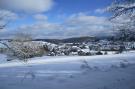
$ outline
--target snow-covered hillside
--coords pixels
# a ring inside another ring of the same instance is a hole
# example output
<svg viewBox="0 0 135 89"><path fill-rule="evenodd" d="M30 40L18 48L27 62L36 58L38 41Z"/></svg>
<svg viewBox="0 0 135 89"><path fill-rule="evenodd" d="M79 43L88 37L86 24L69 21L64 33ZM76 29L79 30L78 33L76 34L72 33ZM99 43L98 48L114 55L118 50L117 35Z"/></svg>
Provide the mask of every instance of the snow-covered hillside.
<svg viewBox="0 0 135 89"><path fill-rule="evenodd" d="M48 56L33 58L28 61L28 63L24 63L16 60L10 62L6 62L6 56L2 55L0 55L0 89L135 89L135 76L134 78L135 72L135 54L133 53L126 53L122 54L112 55L90 56L83 56L63 57L65 56L59 57L46 57Z"/></svg>

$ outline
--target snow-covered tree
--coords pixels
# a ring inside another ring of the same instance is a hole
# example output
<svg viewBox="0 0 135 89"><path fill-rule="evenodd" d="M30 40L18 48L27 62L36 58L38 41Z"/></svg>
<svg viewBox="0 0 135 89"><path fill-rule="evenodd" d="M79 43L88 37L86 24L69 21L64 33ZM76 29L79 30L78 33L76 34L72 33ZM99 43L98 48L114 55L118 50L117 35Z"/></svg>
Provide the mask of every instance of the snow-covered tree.
<svg viewBox="0 0 135 89"><path fill-rule="evenodd" d="M121 41L120 44L120 51L123 51L125 49L124 42L124 41L128 41L135 40L135 0L116 0L107 8L107 12L108 11L112 13L112 18L111 16L110 20L113 24L114 28L113 26L114 33L115 31L114 35L115 39L117 39Z"/></svg>
<svg viewBox="0 0 135 89"><path fill-rule="evenodd" d="M11 51L10 57L11 56L18 58L20 60L27 61L28 58L37 57L35 56L40 56L44 55L47 51L46 49L48 49L38 43L34 42L32 42L32 38L30 34L22 33L20 33L16 35L15 36L12 41L8 43L9 49L10 47L9 51Z"/></svg>
<svg viewBox="0 0 135 89"><path fill-rule="evenodd" d="M112 4L112 5L107 8L107 12L108 11L112 13L112 18L111 16L110 20L114 25L114 29L116 33L116 36L114 37L120 38L120 40L124 41L128 41L132 39L132 40L135 39L134 37L135 33L135 0L115 0Z"/></svg>
<svg viewBox="0 0 135 89"><path fill-rule="evenodd" d="M135 19L135 0L116 0L112 3L113 4L106 9L113 14L112 19L115 18L116 18L123 15L128 15L130 18Z"/></svg>
<svg viewBox="0 0 135 89"><path fill-rule="evenodd" d="M131 27L130 23L125 25L119 26L117 27L118 31L116 33L116 38L119 40L124 41L122 42L127 41L133 41L135 38L135 29Z"/></svg>

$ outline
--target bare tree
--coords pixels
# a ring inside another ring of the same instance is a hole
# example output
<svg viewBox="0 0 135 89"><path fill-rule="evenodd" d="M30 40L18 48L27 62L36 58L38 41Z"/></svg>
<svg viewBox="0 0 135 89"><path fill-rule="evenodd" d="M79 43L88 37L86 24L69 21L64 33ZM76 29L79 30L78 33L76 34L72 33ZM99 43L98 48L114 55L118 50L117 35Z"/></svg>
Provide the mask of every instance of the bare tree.
<svg viewBox="0 0 135 89"><path fill-rule="evenodd" d="M9 20L5 20L6 16L5 14L2 14L0 13L0 30L2 30L2 29L6 28L7 25L8 25L9 22ZM2 42L0 41L0 44L2 44L8 48L9 49L14 53L14 50L13 50L9 47L8 44L5 43L5 42ZM1 12L1 11L0 11Z"/></svg>
<svg viewBox="0 0 135 89"><path fill-rule="evenodd" d="M115 23L116 24L118 24L114 26L117 26L117 29L121 30L118 32L122 32L121 31L125 33L135 29L135 25L134 27L135 23L135 0L116 0L111 4L113 5L111 5L107 8L107 12L108 11L112 13L112 17L110 19L111 21L116 20ZM126 23L125 20L128 19L128 20ZM121 25L118 25L119 23ZM125 17L127 18L122 18Z"/></svg>
<svg viewBox="0 0 135 89"><path fill-rule="evenodd" d="M17 15L15 13L5 10L0 9L0 29L4 29L11 21L16 19L17 17Z"/></svg>
<svg viewBox="0 0 135 89"><path fill-rule="evenodd" d="M135 19L135 11L134 13L135 9L135 0L116 0L112 3L113 4L106 9L113 14L113 15L111 19L117 18L118 17L124 15L124 14L129 16L133 19Z"/></svg>
<svg viewBox="0 0 135 89"><path fill-rule="evenodd" d="M7 25L0 24L0 29L2 29ZM3 19L3 16L0 16L0 21L4 20Z"/></svg>
<svg viewBox="0 0 135 89"><path fill-rule="evenodd" d="M48 53L48 50L46 50L45 46L40 44L36 42L32 42L32 38L30 34L19 33L15 35L15 37L11 40L13 41L6 42L8 41L4 42L1 42L0 40L0 44L4 44L2 45L6 46L7 50L8 61L16 59L23 60L21 61L27 62L29 58L40 56L41 56Z"/></svg>
<svg viewBox="0 0 135 89"><path fill-rule="evenodd" d="M49 50L47 50L47 46L45 46L40 43L32 41L32 36L30 34L22 33L17 33L11 42L9 42L9 48L11 48L9 51L11 50L12 53L11 56L14 56L18 58L19 60L28 61L28 59L34 57L41 56L48 53ZM14 52L12 51L13 49L14 51Z"/></svg>
<svg viewBox="0 0 135 89"><path fill-rule="evenodd" d="M125 49L124 42L127 41L135 40L135 35L134 37L135 33L135 0L115 0L107 9L107 11L112 13L112 17L109 19L114 25L115 23L114 31L115 29L114 37L120 41L121 41L120 44L120 50L121 52Z"/></svg>
<svg viewBox="0 0 135 89"><path fill-rule="evenodd" d="M13 41L14 41L23 42L21 43L25 42L32 41L32 35L27 33L19 32L20 33L16 33L14 36Z"/></svg>

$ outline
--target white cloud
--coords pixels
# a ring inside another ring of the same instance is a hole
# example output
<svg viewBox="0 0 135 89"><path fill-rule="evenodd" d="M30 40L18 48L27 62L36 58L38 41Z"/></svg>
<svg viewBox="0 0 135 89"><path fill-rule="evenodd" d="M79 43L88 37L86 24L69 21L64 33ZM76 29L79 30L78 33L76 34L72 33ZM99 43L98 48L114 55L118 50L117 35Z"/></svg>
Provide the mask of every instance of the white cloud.
<svg viewBox="0 0 135 89"><path fill-rule="evenodd" d="M37 14L33 16L36 20L41 21L45 21L49 18L48 17L42 14Z"/></svg>
<svg viewBox="0 0 135 89"><path fill-rule="evenodd" d="M51 36L55 37L54 36L59 38L59 36L66 38L65 37L83 36L89 36L110 35L111 33L110 26L111 28L111 23L109 23L107 19L104 17L99 17L86 15L82 13L78 13L80 14L75 14L68 17L64 22L65 23L59 24L54 24L45 22L47 23L45 23L33 24L35 25L31 26L31 29L37 29L38 32L35 32L37 33L39 32L40 33L45 35L43 36L50 36L51 38ZM25 29L28 29L26 25Z"/></svg>
<svg viewBox="0 0 135 89"><path fill-rule="evenodd" d="M38 38L42 37L43 38L54 38L52 37L59 38L73 37L84 36L100 36L105 35L103 36L107 35L106 36L111 34L113 32L109 29L111 28L111 23L108 22L105 17L100 17L87 15L82 13L78 13L80 14L75 14L68 17L67 18L63 23L51 23L46 20L47 21L41 21L37 19L37 22L33 24L29 25L26 25L28 24L22 26L18 28L19 30L17 31L27 32L33 34L34 37Z"/></svg>
<svg viewBox="0 0 135 89"><path fill-rule="evenodd" d="M77 14L75 14L70 16L67 20L66 23L73 25L80 25L78 24L83 25L97 25L95 26L102 25L107 25L110 23L108 22L106 17L103 17L91 16L81 13Z"/></svg>
<svg viewBox="0 0 135 89"><path fill-rule="evenodd" d="M69 29L70 33L75 34L79 36L83 36L87 35L85 36L89 36L93 35L91 36L105 35L109 35L111 34L111 30L110 29L112 24L108 21L106 17L102 17L92 16L81 13L77 14L75 14L71 16L67 19L65 23L66 29Z"/></svg>
<svg viewBox="0 0 135 89"><path fill-rule="evenodd" d="M27 13L36 13L45 12L49 10L49 8L50 10L53 5L53 0L0 0L0 8L9 10L18 11L22 12L23 11Z"/></svg>
<svg viewBox="0 0 135 89"><path fill-rule="evenodd" d="M17 14L14 13L10 11L6 10L0 10L0 18L3 20L16 20L18 18Z"/></svg>
<svg viewBox="0 0 135 89"><path fill-rule="evenodd" d="M28 25L24 25L18 28L19 30L17 31L21 32L25 32L30 33L32 34L34 38L39 38L42 37L43 38L50 37L48 38L60 35L59 32L60 34L63 30L61 25L59 24L52 23L46 22L40 21L42 22L38 22L34 24Z"/></svg>

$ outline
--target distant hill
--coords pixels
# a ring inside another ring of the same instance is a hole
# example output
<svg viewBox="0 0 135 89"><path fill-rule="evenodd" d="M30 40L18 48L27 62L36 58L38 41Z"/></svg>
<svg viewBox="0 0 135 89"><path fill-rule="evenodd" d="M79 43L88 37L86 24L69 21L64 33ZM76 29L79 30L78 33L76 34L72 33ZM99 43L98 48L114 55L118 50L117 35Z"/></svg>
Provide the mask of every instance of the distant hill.
<svg viewBox="0 0 135 89"><path fill-rule="evenodd" d="M35 39L32 41L43 41L57 44L60 43L77 43L88 42L102 40L112 40L112 37L110 36L100 36L94 37L88 36L84 36L82 37L75 37L63 39ZM0 39L0 41L4 41L2 40L7 41L12 41L12 39Z"/></svg>
<svg viewBox="0 0 135 89"><path fill-rule="evenodd" d="M84 42L97 41L98 39L94 37L90 37L86 36L87 37L76 37L64 39L35 39L35 41L44 41L57 44L60 43L80 43Z"/></svg>
<svg viewBox="0 0 135 89"><path fill-rule="evenodd" d="M94 41L98 40L94 37L77 37L73 38L63 39L63 42L66 43L78 43L87 42Z"/></svg>

